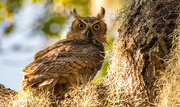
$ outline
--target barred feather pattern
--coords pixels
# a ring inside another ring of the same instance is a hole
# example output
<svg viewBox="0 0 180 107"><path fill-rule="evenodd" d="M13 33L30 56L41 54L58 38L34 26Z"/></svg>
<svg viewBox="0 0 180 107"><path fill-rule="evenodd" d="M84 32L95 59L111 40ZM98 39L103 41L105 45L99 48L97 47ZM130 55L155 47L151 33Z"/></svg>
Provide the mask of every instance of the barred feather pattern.
<svg viewBox="0 0 180 107"><path fill-rule="evenodd" d="M38 88L43 88L54 92L54 94L60 94L66 92L69 87L75 86L89 81L93 79L97 72L97 71L101 69L102 63L104 59L104 47L102 43L101 42L97 42L95 43L91 41L87 40L77 39L65 39L59 41L52 45L36 53L34 57L34 61L24 68L22 71L24 74L24 78L20 85L22 85L24 90L29 86L31 87Z"/></svg>

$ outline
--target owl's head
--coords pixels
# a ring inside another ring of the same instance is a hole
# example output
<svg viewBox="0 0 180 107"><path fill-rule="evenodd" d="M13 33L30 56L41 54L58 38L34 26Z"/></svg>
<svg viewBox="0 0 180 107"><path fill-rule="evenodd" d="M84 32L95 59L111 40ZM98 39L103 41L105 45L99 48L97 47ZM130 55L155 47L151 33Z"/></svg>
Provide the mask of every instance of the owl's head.
<svg viewBox="0 0 180 107"><path fill-rule="evenodd" d="M67 35L67 39L79 39L90 40L94 42L98 41L102 43L106 43L106 36L107 26L103 19L105 14L105 10L102 6L101 9L102 10L98 13L96 17L88 17L90 16L85 17L81 17L78 13L75 7L73 10L72 12L71 10L71 14L74 16L75 20L72 23L70 30Z"/></svg>

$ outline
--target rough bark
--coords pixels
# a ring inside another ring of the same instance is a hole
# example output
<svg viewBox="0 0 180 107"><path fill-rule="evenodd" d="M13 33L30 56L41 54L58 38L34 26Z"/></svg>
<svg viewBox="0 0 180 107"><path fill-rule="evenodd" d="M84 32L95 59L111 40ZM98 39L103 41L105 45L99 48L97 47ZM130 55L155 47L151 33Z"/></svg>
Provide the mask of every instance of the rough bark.
<svg viewBox="0 0 180 107"><path fill-rule="evenodd" d="M100 106L115 105L123 104L123 106L136 106L140 107L149 105L152 106L158 93L157 89L161 87L156 87L155 82L159 77L161 72L163 72L166 66L162 60L170 51L172 44L172 32L176 29L178 24L177 20L179 17L179 0L143 0L145 1L139 0L134 1L129 9L129 12L122 25L118 30L119 34L118 41L123 40L124 45L122 47L123 53L123 57L126 62L126 66L127 70L122 71L121 76L122 77L130 78L132 82L128 84L126 89L128 90L127 95L122 94L119 98L121 102L111 104L107 99L110 92L109 90L110 84L114 82L119 82L113 80L114 76L120 74L118 73L114 74L110 73L106 76L105 80L96 86L96 93L101 104ZM64 96L66 97L57 104L62 104L67 103L72 104L73 100L69 100L75 98L74 96L81 92L80 91L75 93L71 94L71 90L67 95L68 97ZM133 93L128 91L134 89ZM78 105L77 103L73 103L74 105ZM115 94L114 97L118 97ZM123 101L123 99L127 99ZM124 81L125 83L125 78Z"/></svg>
<svg viewBox="0 0 180 107"><path fill-rule="evenodd" d="M131 11L127 17L127 21L124 25L119 28L119 38L123 38L123 39L125 43L125 48L127 52L127 58L129 62L129 67L132 68L132 73L134 73L134 77L132 77L138 84L141 87L146 90L147 90L147 98L148 96L150 102L153 103L157 95L157 88L155 84L154 83L158 78L160 76L160 72L163 72L165 68L164 61L162 60L170 51L171 46L172 42L172 35L173 31L177 28L177 23L176 21L179 15L178 4L179 6L179 0L148 0L140 4L136 4L132 5Z"/></svg>

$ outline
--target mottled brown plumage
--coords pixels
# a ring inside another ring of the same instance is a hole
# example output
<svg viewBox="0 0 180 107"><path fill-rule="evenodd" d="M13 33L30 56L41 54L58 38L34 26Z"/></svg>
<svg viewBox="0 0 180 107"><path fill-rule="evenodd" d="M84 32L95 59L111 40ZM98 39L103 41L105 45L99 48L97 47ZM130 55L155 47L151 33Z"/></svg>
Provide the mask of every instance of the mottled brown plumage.
<svg viewBox="0 0 180 107"><path fill-rule="evenodd" d="M36 53L34 57L34 61L23 69L22 71L24 74L24 79L21 83L21 84L25 90L27 86L35 87L33 88L41 87L50 91L54 91L55 94L59 94L65 92L69 87L74 86L75 86L81 83L85 83L93 79L97 72L97 71L101 69L102 64L104 57L104 48L103 44L106 43L106 25L102 19L104 17L105 11L103 7L97 17L81 17L77 12L76 8L75 8L72 13L74 15L75 19L72 24L70 30L67 35L67 39L61 40L43 50L40 51ZM84 24L82 26L78 25L80 24Z"/></svg>

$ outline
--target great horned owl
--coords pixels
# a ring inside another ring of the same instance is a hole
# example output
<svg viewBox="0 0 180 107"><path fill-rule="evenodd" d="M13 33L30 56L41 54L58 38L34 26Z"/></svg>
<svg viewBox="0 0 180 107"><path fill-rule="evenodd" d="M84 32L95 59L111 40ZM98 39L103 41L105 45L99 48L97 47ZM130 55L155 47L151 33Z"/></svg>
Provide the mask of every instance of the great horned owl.
<svg viewBox="0 0 180 107"><path fill-rule="evenodd" d="M25 90L29 86L35 88L41 87L46 89L50 91L51 90L56 94L64 93L69 87L83 83L87 82L93 79L97 72L97 71L101 69L102 63L104 59L104 43L106 43L106 35L107 27L106 23L102 20L105 14L105 9L101 7L101 10L96 17L81 17L77 11L75 7L71 13L75 19L72 23L70 30L67 34L67 39L61 40L42 50L36 53L34 57L34 61L23 69L22 71L24 74L24 78L21 84Z"/></svg>

